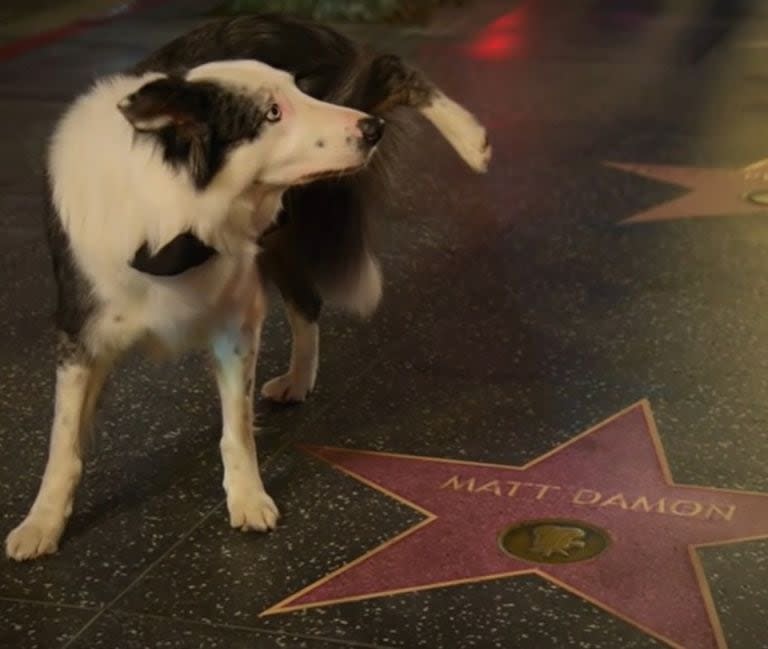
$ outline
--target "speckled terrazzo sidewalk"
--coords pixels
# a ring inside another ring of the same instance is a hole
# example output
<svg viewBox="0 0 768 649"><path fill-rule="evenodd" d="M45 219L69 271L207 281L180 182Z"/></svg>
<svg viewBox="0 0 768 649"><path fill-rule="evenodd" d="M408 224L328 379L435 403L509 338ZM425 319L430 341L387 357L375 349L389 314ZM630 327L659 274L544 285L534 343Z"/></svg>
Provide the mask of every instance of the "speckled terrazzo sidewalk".
<svg viewBox="0 0 768 649"><path fill-rule="evenodd" d="M441 12L430 29L347 27L352 34L409 57L488 123L496 155L488 177L473 177L428 129L407 153L396 197L381 197L379 243L387 287L381 311L367 324L330 312L323 322L320 384L306 405L281 410L260 402L259 446L268 488L283 511L282 526L270 535L245 535L229 529L221 486L217 391L200 357L158 367L133 358L118 370L106 399L75 510L58 554L35 563L0 562L0 648L253 648L606 649L768 649L768 318L768 152L765 11L689 14L651 1L478 1L472 7ZM45 460L54 374L52 330L53 288L40 222L42 153L53 122L69 100L96 76L123 69L162 43L200 22L213 2L162 2L0 59L0 522L3 536L21 519L34 495ZM287 361L288 330L276 308L265 333L258 383L276 375Z"/></svg>

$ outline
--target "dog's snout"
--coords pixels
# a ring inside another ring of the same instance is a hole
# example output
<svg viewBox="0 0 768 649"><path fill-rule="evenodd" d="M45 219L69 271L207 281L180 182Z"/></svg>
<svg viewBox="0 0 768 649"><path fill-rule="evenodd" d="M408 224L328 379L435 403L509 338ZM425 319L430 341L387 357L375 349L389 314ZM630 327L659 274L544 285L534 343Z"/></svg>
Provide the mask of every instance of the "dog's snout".
<svg viewBox="0 0 768 649"><path fill-rule="evenodd" d="M364 141L371 146L376 145L381 139L383 134L385 123L381 118L372 116L361 119L358 123L358 127L362 134Z"/></svg>

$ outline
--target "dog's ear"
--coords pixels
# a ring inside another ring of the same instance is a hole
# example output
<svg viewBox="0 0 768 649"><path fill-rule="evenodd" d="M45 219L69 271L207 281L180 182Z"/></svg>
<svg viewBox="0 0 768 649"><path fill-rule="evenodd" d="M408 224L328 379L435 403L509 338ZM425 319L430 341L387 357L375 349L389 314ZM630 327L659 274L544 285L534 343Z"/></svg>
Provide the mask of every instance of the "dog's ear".
<svg viewBox="0 0 768 649"><path fill-rule="evenodd" d="M179 77L166 77L149 82L119 102L118 108L138 132L154 132L172 126L194 129L199 123L199 115L204 112L204 105L205 95L193 84Z"/></svg>

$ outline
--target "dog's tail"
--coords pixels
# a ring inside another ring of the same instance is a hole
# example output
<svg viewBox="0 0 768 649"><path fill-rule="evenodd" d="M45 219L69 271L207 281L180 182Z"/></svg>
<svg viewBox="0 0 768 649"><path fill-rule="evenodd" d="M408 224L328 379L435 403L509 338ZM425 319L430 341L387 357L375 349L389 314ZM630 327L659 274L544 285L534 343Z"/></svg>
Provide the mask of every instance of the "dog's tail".
<svg viewBox="0 0 768 649"><path fill-rule="evenodd" d="M431 122L468 165L478 173L486 172L491 158L492 152L485 127L467 110L444 93L421 72L411 67L394 55L382 55L376 57L371 64L369 81L366 90L366 103L370 113L381 114L399 106L415 108Z"/></svg>

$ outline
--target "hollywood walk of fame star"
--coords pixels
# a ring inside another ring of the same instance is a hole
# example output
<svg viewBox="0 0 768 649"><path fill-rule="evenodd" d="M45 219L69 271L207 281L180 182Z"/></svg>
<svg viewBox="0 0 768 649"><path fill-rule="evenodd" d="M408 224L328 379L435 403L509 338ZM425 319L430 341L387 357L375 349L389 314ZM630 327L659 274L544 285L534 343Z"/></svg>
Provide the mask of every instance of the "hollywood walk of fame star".
<svg viewBox="0 0 768 649"><path fill-rule="evenodd" d="M321 447L305 447L308 452L425 515L422 521L381 546L265 611L266 615L433 588L527 574L536 574L625 620L672 647L690 649L723 649L726 644L695 548L768 537L768 494L673 484L648 403L641 402L521 467ZM611 539L604 551L590 559L572 563L533 563L504 553L499 544L499 535L518 522L564 519L583 522L585 527L606 530Z"/></svg>
<svg viewBox="0 0 768 649"><path fill-rule="evenodd" d="M680 197L648 209L623 220L622 224L690 218L768 214L768 161L762 160L742 169L712 168L627 163L605 162L607 166L671 184L687 187L689 192ZM750 196L766 202L762 203L750 200Z"/></svg>

